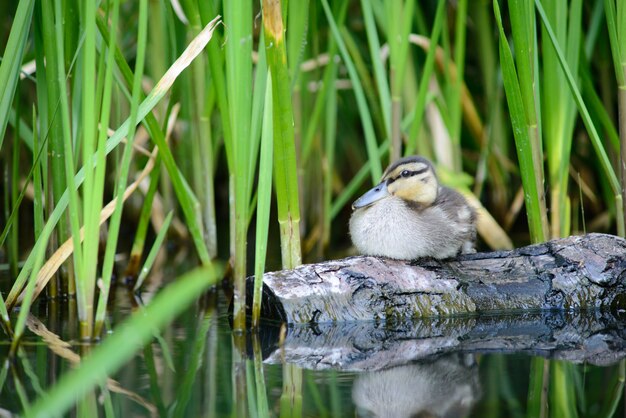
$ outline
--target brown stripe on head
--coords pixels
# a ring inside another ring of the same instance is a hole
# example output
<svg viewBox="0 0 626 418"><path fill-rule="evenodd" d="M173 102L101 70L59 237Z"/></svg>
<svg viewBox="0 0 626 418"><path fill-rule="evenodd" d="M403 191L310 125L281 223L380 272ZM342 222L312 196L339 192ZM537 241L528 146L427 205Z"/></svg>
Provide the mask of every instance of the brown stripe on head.
<svg viewBox="0 0 626 418"><path fill-rule="evenodd" d="M400 159L389 165L385 172L384 172L382 180L390 178L394 178L398 177L403 170L418 171L428 171L429 168L434 174L434 169L432 163L427 159L421 156L409 156Z"/></svg>

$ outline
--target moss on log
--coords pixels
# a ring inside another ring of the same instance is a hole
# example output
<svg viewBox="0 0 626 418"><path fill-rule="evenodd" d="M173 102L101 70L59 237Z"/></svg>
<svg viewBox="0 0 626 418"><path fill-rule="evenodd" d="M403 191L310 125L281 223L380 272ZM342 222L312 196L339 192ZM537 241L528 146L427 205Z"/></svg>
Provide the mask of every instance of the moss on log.
<svg viewBox="0 0 626 418"><path fill-rule="evenodd" d="M603 309L617 312L626 308L626 240L611 235L591 234L583 236L575 236L507 251L470 254L447 260L426 260L404 261L365 256L361 256L301 266L295 269L264 274L262 313L263 318L294 324L374 320L395 321L412 318L504 311L568 310ZM252 278L248 278L250 305L252 298Z"/></svg>

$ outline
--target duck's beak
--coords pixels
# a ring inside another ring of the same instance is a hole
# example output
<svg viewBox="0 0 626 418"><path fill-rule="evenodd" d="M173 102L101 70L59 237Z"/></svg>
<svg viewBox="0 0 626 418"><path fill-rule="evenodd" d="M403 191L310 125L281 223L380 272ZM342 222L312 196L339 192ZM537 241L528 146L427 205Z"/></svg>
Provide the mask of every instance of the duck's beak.
<svg viewBox="0 0 626 418"><path fill-rule="evenodd" d="M357 209L371 204L390 195L388 191L386 181L384 181L379 184L365 193L352 204L352 209Z"/></svg>

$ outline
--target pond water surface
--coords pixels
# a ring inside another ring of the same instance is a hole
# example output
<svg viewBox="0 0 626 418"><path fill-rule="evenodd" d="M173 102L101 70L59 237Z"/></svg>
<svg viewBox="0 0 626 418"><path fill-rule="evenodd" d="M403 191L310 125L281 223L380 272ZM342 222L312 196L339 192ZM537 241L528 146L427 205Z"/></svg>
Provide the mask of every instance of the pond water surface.
<svg viewBox="0 0 626 418"><path fill-rule="evenodd" d="M235 336L229 327L227 303L221 293L206 295L160 333L110 380L88 398L71 416L95 416L142 417L146 416L197 417L250 416L362 417L449 417L614 416L624 416L624 357L626 353L624 321L605 312L575 313L551 312L417 320L394 324L368 323L306 326L284 329L267 326L253 336ZM0 416L19 416L71 367L76 355L87 352L89 348L76 343L76 327L71 303L40 303L31 318L21 354L0 382ZM116 324L130 313L135 302L128 292L118 289L110 323ZM0 344L0 359L7 359L9 339ZM54 344L54 334L71 345Z"/></svg>

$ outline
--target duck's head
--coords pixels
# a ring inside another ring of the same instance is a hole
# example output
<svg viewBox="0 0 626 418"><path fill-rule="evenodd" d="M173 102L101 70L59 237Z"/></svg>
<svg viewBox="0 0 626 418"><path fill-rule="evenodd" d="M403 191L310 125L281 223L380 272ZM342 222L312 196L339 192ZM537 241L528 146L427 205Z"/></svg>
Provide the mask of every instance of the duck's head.
<svg viewBox="0 0 626 418"><path fill-rule="evenodd" d="M357 209L365 207L386 198L393 196L401 198L408 202L422 206L429 206L434 202L437 197L438 191L438 181L432 163L423 157L419 156L409 156L401 159L393 163L386 169L380 183L368 191L353 203L353 209Z"/></svg>

